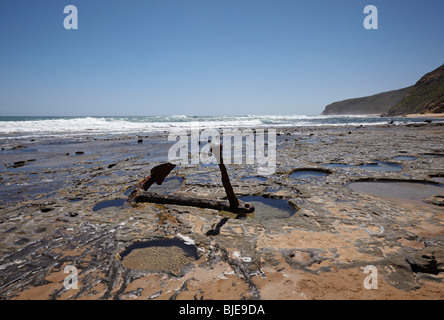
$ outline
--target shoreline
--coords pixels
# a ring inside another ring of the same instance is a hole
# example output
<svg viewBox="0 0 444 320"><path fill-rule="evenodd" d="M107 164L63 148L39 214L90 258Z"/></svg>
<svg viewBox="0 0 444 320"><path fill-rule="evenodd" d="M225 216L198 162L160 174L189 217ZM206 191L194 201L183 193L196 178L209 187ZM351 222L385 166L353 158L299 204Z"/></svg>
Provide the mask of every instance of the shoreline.
<svg viewBox="0 0 444 320"><path fill-rule="evenodd" d="M206 118L191 118L187 121L181 121L164 119L157 122L145 121L143 116L136 119L125 120L124 117L108 119L97 118L92 121L90 117L79 119L65 119L51 120L45 119L37 121L32 120L12 122L8 123L0 132L0 141L24 138L37 139L41 137L54 138L101 137L108 135L112 138L118 135L144 136L149 135L159 135L163 133L190 129L191 124L197 125L200 129L211 128L215 129L232 128L250 128L254 129L271 127L282 128L290 128L297 127L301 128L320 127L341 127L383 125L387 124L388 120L395 118L401 122L422 122L424 118L439 119L444 118L444 114L430 114L384 117L379 114L312 116L291 116L287 119L283 116L247 116L237 119L230 117L226 119L222 117L219 122L216 117Z"/></svg>

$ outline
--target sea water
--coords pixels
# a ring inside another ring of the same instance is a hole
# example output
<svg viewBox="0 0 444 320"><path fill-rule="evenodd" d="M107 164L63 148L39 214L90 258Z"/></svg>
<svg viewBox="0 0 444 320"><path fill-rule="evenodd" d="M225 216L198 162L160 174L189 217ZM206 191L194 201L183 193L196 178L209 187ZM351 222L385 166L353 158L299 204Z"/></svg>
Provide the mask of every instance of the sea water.
<svg viewBox="0 0 444 320"><path fill-rule="evenodd" d="M113 117L109 116L81 117L0 117L0 139L41 136L71 136L95 134L145 134L155 132L178 130L189 130L192 123L198 123L200 128L257 128L275 126L279 127L308 126L349 126L384 125L393 120L395 124L404 124L416 122L423 122L425 118L384 118L372 116L332 116L282 115L258 115L224 116L171 115L173 116L125 116Z"/></svg>

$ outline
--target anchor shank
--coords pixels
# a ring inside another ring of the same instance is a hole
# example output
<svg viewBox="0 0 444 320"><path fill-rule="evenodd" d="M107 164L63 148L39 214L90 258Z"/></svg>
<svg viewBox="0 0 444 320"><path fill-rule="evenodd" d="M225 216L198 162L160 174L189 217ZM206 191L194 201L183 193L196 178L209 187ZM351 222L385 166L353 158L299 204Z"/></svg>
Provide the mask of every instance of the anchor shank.
<svg viewBox="0 0 444 320"><path fill-rule="evenodd" d="M229 199L230 206L233 210L239 207L239 202L236 196L235 195L234 191L230 182L227 170L223 162L223 158L222 153L223 147L221 143L212 143L211 145L211 149L215 156L218 162L219 167L221 172L221 178L223 186L227 195L228 201Z"/></svg>

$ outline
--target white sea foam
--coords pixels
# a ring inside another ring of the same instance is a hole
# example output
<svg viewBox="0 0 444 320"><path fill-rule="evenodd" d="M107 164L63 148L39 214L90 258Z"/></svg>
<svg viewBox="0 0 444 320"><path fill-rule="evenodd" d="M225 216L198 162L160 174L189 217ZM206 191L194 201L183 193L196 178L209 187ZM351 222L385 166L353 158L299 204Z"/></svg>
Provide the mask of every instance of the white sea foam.
<svg viewBox="0 0 444 320"><path fill-rule="evenodd" d="M192 123L197 124L201 128L251 127L256 128L271 126L287 127L292 126L350 126L383 125L388 123L387 119L376 117L354 116L326 116L320 115L316 116L296 115L256 115L234 116L198 116L174 115L172 116L132 117L44 117L37 118L29 117L0 117L0 134L4 138L9 136L56 135L114 134L122 134L126 133L141 134L162 131L169 131L177 129L189 130ZM404 123L404 121L414 122L414 119L394 119L396 124Z"/></svg>
<svg viewBox="0 0 444 320"><path fill-rule="evenodd" d="M85 133L113 133L117 134L124 133L137 133L161 131L176 129L189 129L191 122L198 122L200 127L207 128L213 128L231 126L259 126L263 123L258 119L243 119L235 120L233 119L223 120L203 118L191 119L176 116L168 118L169 122L165 119L149 118L144 120L142 117L138 119L116 118L100 118L90 117L67 119L53 119L37 120L15 121L0 121L0 134L29 134L33 133L37 134L48 133L76 133L80 134Z"/></svg>

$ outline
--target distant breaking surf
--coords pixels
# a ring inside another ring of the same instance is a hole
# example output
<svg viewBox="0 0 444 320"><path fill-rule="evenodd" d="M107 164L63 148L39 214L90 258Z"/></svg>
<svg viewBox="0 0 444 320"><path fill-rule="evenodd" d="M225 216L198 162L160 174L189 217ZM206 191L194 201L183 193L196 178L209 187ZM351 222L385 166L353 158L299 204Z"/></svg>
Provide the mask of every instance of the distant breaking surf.
<svg viewBox="0 0 444 320"><path fill-rule="evenodd" d="M268 127L311 126L342 126L383 125L388 124L388 119L374 116L318 116L296 115L255 115L233 116L201 116L174 115L166 116L102 117L0 117L0 135L4 136L43 135L55 136L64 135L107 134L138 134L151 133L181 129L185 130L189 129L192 123L198 123L200 128L243 128L247 127L254 128ZM397 124L416 122L423 122L424 118L390 118Z"/></svg>

